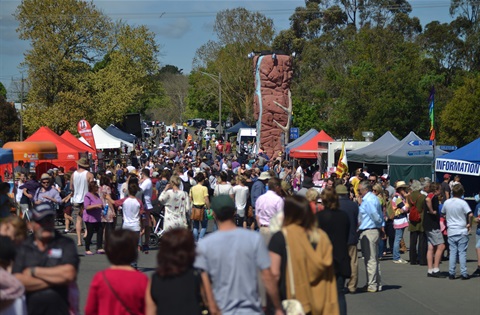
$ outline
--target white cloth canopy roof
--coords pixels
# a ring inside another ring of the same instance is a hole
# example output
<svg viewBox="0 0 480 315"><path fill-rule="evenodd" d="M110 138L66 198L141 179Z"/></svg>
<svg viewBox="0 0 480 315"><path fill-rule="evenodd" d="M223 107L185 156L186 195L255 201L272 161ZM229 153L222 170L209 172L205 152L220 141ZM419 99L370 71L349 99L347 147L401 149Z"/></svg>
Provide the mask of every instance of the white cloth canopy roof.
<svg viewBox="0 0 480 315"><path fill-rule="evenodd" d="M133 144L129 143L110 134L102 128L97 124L92 127L92 132L94 136L95 144L97 149L115 149L120 148L124 145L128 146L130 152L133 148ZM89 145L87 141L82 137L80 137L79 140L88 145Z"/></svg>

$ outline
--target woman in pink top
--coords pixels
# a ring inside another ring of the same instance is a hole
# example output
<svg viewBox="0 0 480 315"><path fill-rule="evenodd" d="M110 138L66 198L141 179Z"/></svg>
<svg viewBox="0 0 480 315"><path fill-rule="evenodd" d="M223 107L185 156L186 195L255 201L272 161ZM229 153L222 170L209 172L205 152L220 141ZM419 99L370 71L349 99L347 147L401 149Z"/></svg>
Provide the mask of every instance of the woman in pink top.
<svg viewBox="0 0 480 315"><path fill-rule="evenodd" d="M88 183L88 191L84 198L84 206L83 219L85 223L87 230L87 235L85 238L85 248L86 250L85 255L94 255L90 250L91 240L94 232L97 234L97 254L104 254L105 252L103 249L103 228L101 220L102 212L104 208L104 205L98 193L99 188L96 182L93 181Z"/></svg>

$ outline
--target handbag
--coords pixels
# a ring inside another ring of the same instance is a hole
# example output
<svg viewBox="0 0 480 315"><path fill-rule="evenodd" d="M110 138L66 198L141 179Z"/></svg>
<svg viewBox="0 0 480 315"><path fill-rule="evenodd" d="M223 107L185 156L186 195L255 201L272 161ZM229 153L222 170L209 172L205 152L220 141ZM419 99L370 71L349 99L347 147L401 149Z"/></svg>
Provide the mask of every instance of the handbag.
<svg viewBox="0 0 480 315"><path fill-rule="evenodd" d="M203 221L205 213L204 214L205 209L203 206L199 208L194 205L192 207L191 216L191 220L199 221Z"/></svg>
<svg viewBox="0 0 480 315"><path fill-rule="evenodd" d="M114 296L120 303L127 312L128 314L132 315L134 314L127 305L126 306L117 294L112 287L110 283L107 279L105 273L105 271L102 271L102 273L104 281L107 285Z"/></svg>
<svg viewBox="0 0 480 315"><path fill-rule="evenodd" d="M287 299L282 301L282 306L284 309L286 315L305 315L302 304L295 298L295 287L290 252L287 240L287 231L283 227L282 232L284 236L286 245L287 259L288 270L287 271L290 283L290 287L291 299Z"/></svg>

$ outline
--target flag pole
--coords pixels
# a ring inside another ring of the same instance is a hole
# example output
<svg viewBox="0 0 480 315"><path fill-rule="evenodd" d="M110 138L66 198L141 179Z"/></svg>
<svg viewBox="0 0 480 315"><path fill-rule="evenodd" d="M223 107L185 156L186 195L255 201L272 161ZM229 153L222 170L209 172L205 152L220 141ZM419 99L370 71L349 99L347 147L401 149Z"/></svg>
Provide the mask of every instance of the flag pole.
<svg viewBox="0 0 480 315"><path fill-rule="evenodd" d="M434 86L432 86L430 96L429 117L430 115L430 139L432 142L433 158L432 163L431 176L432 182L435 182L435 162L436 156L435 151L436 143L435 118L434 108L435 90Z"/></svg>

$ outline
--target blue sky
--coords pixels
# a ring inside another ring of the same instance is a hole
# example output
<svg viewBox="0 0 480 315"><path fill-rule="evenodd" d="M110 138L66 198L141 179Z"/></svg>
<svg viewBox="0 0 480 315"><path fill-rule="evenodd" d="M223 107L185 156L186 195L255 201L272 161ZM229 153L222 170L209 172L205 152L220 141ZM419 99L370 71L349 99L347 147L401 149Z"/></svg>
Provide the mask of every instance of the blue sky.
<svg viewBox="0 0 480 315"><path fill-rule="evenodd" d="M237 1L233 0L223 1L182 0L172 1L94 0L94 4L106 14L115 19L122 19L133 25L147 25L156 35L157 43L161 46L159 60L162 65L171 64L183 69L185 74L191 71L192 60L197 49L209 40L216 40L213 31L213 23L217 12L228 8L244 7L249 10L261 12L274 20L276 32L289 28L289 18L296 7L305 5L304 0L279 1L271 0L255 1L251 0ZM20 64L23 60L23 54L29 47L28 42L19 40L15 30L18 24L12 15L21 1L15 0L0 0L0 80L8 90L12 79L18 79L21 75ZM424 26L435 19L446 23L451 19L448 12L450 0L410 0L413 9L412 16L418 16Z"/></svg>

